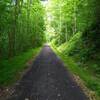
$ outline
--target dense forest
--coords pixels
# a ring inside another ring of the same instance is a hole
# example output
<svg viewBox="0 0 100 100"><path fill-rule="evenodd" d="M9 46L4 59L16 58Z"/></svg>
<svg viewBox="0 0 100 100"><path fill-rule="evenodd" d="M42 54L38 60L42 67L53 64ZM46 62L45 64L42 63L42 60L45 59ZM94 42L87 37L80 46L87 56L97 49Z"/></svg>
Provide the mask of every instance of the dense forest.
<svg viewBox="0 0 100 100"><path fill-rule="evenodd" d="M98 79L100 78L100 38L100 1L98 0L51 0L46 10L47 10L49 18L47 18L47 23L49 23L50 24L47 29L49 33L47 34L48 38L48 40L52 42L52 45L56 45L55 46L60 53L61 51L61 55L67 56L73 58L76 63L76 65L80 67L89 71L94 76ZM99 95L100 95L100 81L96 81L92 82L89 80L88 80L87 84L92 90L96 90ZM51 29L53 30L50 30Z"/></svg>
<svg viewBox="0 0 100 100"><path fill-rule="evenodd" d="M39 0L34 0L34 3L33 0L0 0L0 58L9 58L19 54L20 53L36 46L38 46L42 44L45 38L44 35L45 26L44 21L44 10Z"/></svg>
<svg viewBox="0 0 100 100"><path fill-rule="evenodd" d="M44 43L46 42L50 43L50 44L52 48L61 58L68 65L70 70L75 74L81 78L86 87L88 87L96 96L100 98L100 0L0 0L0 88L3 87L11 85L13 83L17 80L18 80L19 72L26 68L22 66L28 61L28 60L34 56L34 58ZM47 1L44 4L43 1Z"/></svg>
<svg viewBox="0 0 100 100"><path fill-rule="evenodd" d="M41 0L0 0L0 89L1 91L1 87L5 87L5 85L7 86L16 81L20 76L20 72L21 72L26 68L25 64L32 58L34 58L37 53L40 49L40 45L41 47L45 40L45 32L44 34L45 28L45 24L44 17L45 13L44 8L40 1Z"/></svg>
<svg viewBox="0 0 100 100"><path fill-rule="evenodd" d="M71 0L65 1L57 0L53 0L52 3L53 7L52 5L51 11L53 16L51 23L52 28L53 27L55 31L55 35L54 38L56 37L56 39L54 39L54 42L57 46L60 46L59 49L63 49L67 55L73 56L77 56L79 55L81 56L80 61L84 62L83 63L88 60L94 60L98 61L100 57L98 56L100 48L99 49L100 41L100 30L99 32L100 23L99 21L100 15L99 11L100 7L100 3L99 1L91 0L80 0L82 1L76 0ZM63 45L68 45L64 48L62 48ZM98 74L100 71L100 69L98 69L97 72ZM51 39L53 38L52 36Z"/></svg>

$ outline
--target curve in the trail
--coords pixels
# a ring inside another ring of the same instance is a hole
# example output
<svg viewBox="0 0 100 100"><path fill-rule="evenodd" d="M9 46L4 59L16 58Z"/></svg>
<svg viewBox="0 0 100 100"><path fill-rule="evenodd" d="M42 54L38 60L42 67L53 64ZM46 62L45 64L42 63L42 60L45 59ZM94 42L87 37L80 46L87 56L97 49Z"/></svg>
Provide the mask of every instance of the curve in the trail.
<svg viewBox="0 0 100 100"><path fill-rule="evenodd" d="M84 93L83 92L73 79L71 75L68 70L66 70L63 64L63 63L55 54L51 49L49 46L45 45L38 56L36 57L35 61L34 61L32 66L29 71L25 74L21 80L18 85L16 85L15 91L10 97L8 100L88 100Z"/></svg>

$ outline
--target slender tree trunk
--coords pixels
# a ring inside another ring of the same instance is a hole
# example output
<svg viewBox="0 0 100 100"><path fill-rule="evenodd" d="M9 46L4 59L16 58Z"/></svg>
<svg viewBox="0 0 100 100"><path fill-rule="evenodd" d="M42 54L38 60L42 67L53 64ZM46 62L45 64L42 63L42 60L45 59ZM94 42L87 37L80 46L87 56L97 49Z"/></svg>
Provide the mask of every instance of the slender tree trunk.
<svg viewBox="0 0 100 100"><path fill-rule="evenodd" d="M1 35L2 32L1 25L0 23L0 59L2 56L2 45L1 47L2 37L1 39L2 33ZM1 17L0 15L0 19L1 21Z"/></svg>
<svg viewBox="0 0 100 100"><path fill-rule="evenodd" d="M2 58L2 50L1 50L1 43L0 43L0 58ZM0 41L1 42L1 41Z"/></svg>
<svg viewBox="0 0 100 100"><path fill-rule="evenodd" d="M73 33L74 35L77 31L77 16L76 12L77 14L76 10L77 10L76 6L76 2L74 2L74 17L73 15L74 19L74 24L73 29Z"/></svg>
<svg viewBox="0 0 100 100"><path fill-rule="evenodd" d="M30 0L27 0L27 33L29 33L30 29L29 25L30 23Z"/></svg>
<svg viewBox="0 0 100 100"><path fill-rule="evenodd" d="M14 10L11 15L14 16L12 18L12 22L10 32L8 33L9 43L9 58L13 57L15 53L15 46L16 32L17 25L18 13L18 4L19 0L17 0L15 1Z"/></svg>
<svg viewBox="0 0 100 100"><path fill-rule="evenodd" d="M100 24L100 0L96 0L95 3L96 6L94 7L96 7L95 12L96 19L96 23Z"/></svg>
<svg viewBox="0 0 100 100"><path fill-rule="evenodd" d="M9 58L11 58L14 54L14 42L13 38L14 40L12 29L11 29L8 34L9 42Z"/></svg>

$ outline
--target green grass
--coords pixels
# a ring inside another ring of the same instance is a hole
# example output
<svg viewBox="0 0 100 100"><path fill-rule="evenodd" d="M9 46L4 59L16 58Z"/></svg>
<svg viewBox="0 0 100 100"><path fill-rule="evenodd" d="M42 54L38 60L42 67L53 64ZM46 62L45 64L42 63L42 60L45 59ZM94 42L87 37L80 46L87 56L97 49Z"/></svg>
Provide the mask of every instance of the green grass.
<svg viewBox="0 0 100 100"><path fill-rule="evenodd" d="M62 52L59 51L59 50L55 45L51 44L53 49L56 53L56 54L60 56L60 57L63 61L64 63L67 67L67 70L68 68L71 72L72 73L80 77L83 81L86 87L88 87L90 90L95 91L95 92L97 96L97 100L100 100L100 79L96 77L93 77L95 76L91 74L88 70L83 68L76 63L74 58L70 57L66 55Z"/></svg>
<svg viewBox="0 0 100 100"><path fill-rule="evenodd" d="M25 52L18 56L16 56L9 60L4 60L0 61L0 86L8 86L12 84L17 81L20 77L22 75L20 75L23 70L27 68L26 67L25 65L27 62L28 61L31 59L34 59L36 55L40 50L40 48L35 48L30 50L26 52Z"/></svg>

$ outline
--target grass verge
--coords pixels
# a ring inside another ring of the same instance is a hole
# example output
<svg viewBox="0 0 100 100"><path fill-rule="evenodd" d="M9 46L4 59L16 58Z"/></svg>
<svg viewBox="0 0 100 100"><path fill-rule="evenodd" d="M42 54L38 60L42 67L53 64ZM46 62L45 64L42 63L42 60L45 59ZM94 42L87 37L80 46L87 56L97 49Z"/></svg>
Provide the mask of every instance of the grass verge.
<svg viewBox="0 0 100 100"><path fill-rule="evenodd" d="M99 96L100 90L100 79L97 78L92 75L91 74L89 71L77 65L77 64L73 58L65 55L61 52L59 51L55 45L51 44L52 48L59 57L60 55L60 57L63 61L65 65L66 65L68 70L75 75L81 77L79 78L83 80L81 81L83 81L85 86L89 89L93 91L92 94L94 91L95 95L95 99L89 99L92 100L100 100L100 94Z"/></svg>
<svg viewBox="0 0 100 100"><path fill-rule="evenodd" d="M26 69L26 65L25 65L28 60L29 62L29 59L34 59L39 51L40 51L41 48L35 48L30 50L26 52L25 52L18 56L16 56L12 58L9 60L4 60L0 61L0 86L3 87L8 86L12 84L17 81L20 77L21 72L25 69Z"/></svg>

